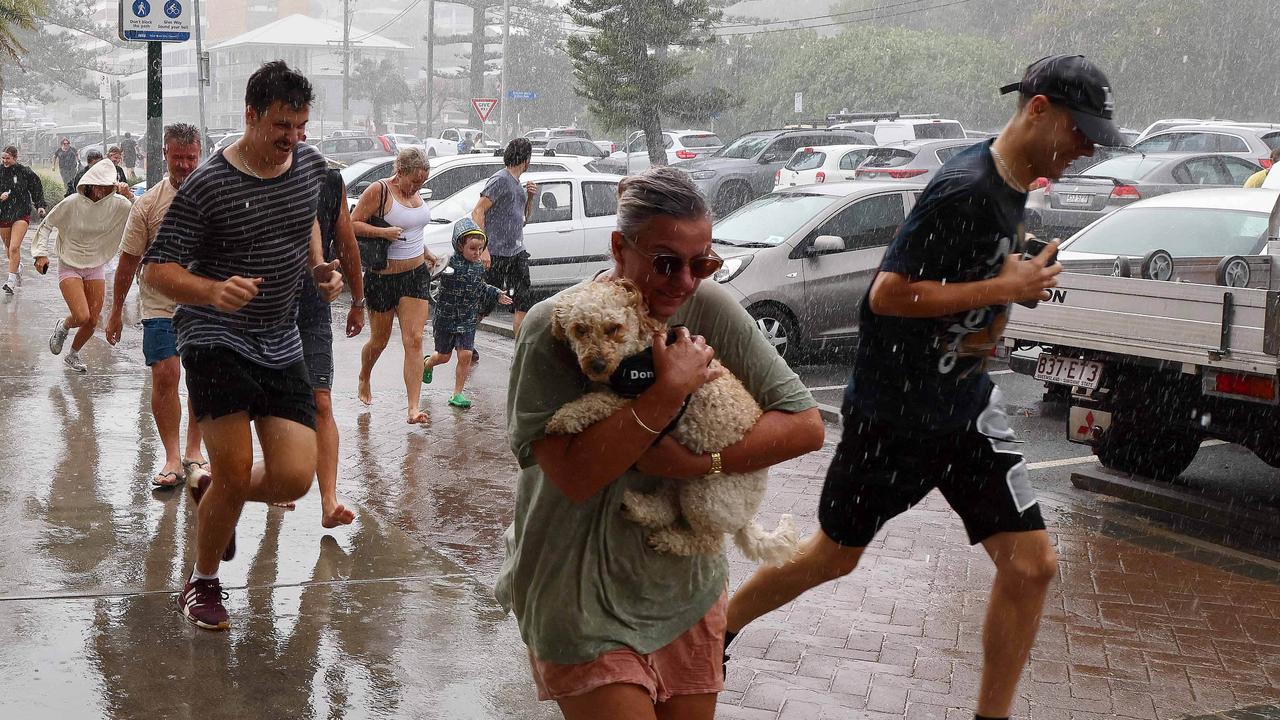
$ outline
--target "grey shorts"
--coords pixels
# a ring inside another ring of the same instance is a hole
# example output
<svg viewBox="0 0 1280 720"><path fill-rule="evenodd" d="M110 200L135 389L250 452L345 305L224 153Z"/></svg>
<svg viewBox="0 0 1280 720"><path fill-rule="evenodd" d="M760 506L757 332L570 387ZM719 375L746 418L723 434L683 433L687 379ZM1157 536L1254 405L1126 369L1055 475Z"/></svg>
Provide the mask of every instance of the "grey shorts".
<svg viewBox="0 0 1280 720"><path fill-rule="evenodd" d="M334 370L332 327L329 321L312 320L299 322L299 330L305 362L313 390L331 390Z"/></svg>

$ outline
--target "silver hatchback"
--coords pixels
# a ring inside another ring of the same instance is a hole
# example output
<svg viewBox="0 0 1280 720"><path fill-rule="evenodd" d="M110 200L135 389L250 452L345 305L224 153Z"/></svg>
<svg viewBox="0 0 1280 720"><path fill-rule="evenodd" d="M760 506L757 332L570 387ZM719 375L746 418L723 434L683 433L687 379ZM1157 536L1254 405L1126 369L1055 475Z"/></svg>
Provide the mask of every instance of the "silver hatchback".
<svg viewBox="0 0 1280 720"><path fill-rule="evenodd" d="M787 188L763 196L714 223L712 234L715 249L726 261L714 279L724 284L756 320L757 326L784 358L792 359L805 350L856 339L860 306L886 249L924 187L917 183L862 181Z"/></svg>

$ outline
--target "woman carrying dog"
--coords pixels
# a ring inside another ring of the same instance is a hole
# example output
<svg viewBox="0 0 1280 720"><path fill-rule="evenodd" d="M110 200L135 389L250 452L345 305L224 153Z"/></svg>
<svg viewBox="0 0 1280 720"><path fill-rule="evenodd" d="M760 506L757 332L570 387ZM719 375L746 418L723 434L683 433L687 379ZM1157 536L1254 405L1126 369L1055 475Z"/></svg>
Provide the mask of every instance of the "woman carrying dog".
<svg viewBox="0 0 1280 720"><path fill-rule="evenodd" d="M393 319L398 317L404 354L403 377L407 394L407 422L413 424L427 423L428 415L420 409L421 379L424 367L422 347L424 329L429 313L430 267L437 259L425 250L424 230L431 221L430 209L419 193L429 174L429 162L417 148L406 148L397 154L392 177L373 183L362 194L350 217L357 237L382 237L389 241L386 267L379 270L367 269L364 275L365 298L370 316L370 338L361 351L361 367L358 378L358 398L366 405L372 404L371 375L374 366L389 342ZM381 217L390 227L377 227L368 222L375 216Z"/></svg>
<svg viewBox="0 0 1280 720"><path fill-rule="evenodd" d="M540 700L556 700L565 718L710 719L714 714L716 695L723 687L722 643L725 626L727 564L723 554L684 557L659 553L646 545L646 530L621 516L621 499L625 490L651 491L660 478L694 479L720 472L746 472L768 467L819 448L825 432L811 394L758 331L748 314L716 282L704 283L723 263L712 251L710 212L686 173L661 166L619 183L618 228L611 237L614 268L587 282L629 281L637 287L653 318L678 328L673 343L658 332L653 341L654 384L618 411L576 435L547 436L545 426L558 408L588 392L590 385L567 346L551 333L554 298L532 307L518 339L508 392L509 441L521 468L514 521L506 534L507 556L496 586L497 599L517 616ZM696 455L660 432L680 413L686 397L716 376L708 366L713 356L740 379L765 411L744 439L720 453Z"/></svg>

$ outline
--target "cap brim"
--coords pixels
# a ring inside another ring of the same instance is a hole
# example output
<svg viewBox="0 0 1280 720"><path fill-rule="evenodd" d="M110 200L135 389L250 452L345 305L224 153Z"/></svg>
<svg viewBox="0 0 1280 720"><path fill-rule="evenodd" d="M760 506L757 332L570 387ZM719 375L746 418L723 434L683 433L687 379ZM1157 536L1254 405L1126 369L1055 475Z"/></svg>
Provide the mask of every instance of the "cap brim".
<svg viewBox="0 0 1280 720"><path fill-rule="evenodd" d="M1079 129L1091 140L1098 145L1116 147L1128 145L1128 141L1120 132L1113 120L1089 114L1079 110L1068 108Z"/></svg>

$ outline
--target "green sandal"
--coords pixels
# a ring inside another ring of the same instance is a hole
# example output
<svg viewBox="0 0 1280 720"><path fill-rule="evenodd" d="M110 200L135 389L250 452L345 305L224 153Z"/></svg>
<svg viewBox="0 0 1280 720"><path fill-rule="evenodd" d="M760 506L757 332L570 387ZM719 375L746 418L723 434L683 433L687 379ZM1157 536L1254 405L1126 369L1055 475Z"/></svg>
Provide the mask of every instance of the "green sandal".
<svg viewBox="0 0 1280 720"><path fill-rule="evenodd" d="M470 408L473 403L459 392L450 398L448 402L448 405L464 409Z"/></svg>
<svg viewBox="0 0 1280 720"><path fill-rule="evenodd" d="M432 382L433 372L433 368L430 366L425 366L422 376L422 382L425 384L429 384ZM424 362L426 359L424 357Z"/></svg>

